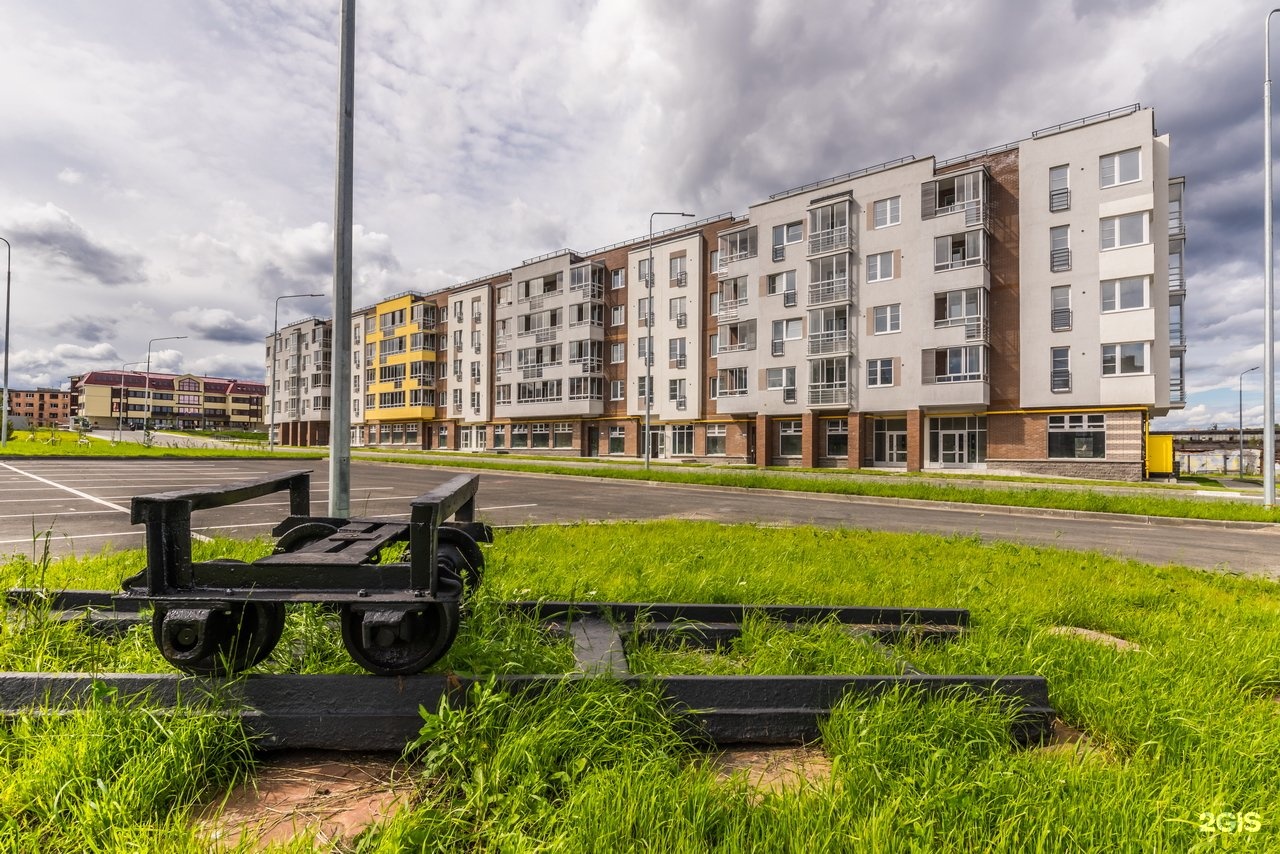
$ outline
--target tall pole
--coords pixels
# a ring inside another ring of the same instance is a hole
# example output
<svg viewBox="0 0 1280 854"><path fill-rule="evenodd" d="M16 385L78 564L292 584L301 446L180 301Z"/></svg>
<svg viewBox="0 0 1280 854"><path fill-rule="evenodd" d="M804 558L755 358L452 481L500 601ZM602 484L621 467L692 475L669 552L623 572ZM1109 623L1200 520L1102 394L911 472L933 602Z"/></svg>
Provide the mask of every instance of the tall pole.
<svg viewBox="0 0 1280 854"><path fill-rule="evenodd" d="M8 240L4 238L0 238L6 245L5 325L4 336L3 373L3 391L0 400L0 448L7 448L9 408L9 355L10 319L11 247Z"/></svg>
<svg viewBox="0 0 1280 854"><path fill-rule="evenodd" d="M153 338L149 340L147 350L145 381L145 397L147 406L146 415L144 421L144 434L150 430L150 425L152 418L152 412L153 408L150 387L150 374L152 345L158 341L186 339L188 336L183 335L179 336L169 336Z"/></svg>
<svg viewBox="0 0 1280 854"><path fill-rule="evenodd" d="M654 359L654 347L653 322L656 317L653 302L654 279L653 228L654 216L670 216L693 217L693 213L662 211L650 213L648 247L648 274L646 278L647 307L645 320L646 338L646 389L644 435L644 466L646 470L650 468L652 445L651 428L652 406L654 397L652 367Z"/></svg>
<svg viewBox="0 0 1280 854"><path fill-rule="evenodd" d="M1264 206L1265 262L1263 375L1264 379L1263 452L1260 464L1263 469L1263 506L1269 509L1275 507L1275 390L1273 285L1274 281L1272 143L1270 52L1270 19L1279 9L1273 9L1268 13L1265 24L1264 75L1264 160L1265 202Z"/></svg>
<svg viewBox="0 0 1280 854"><path fill-rule="evenodd" d="M278 358L279 347L278 320L279 304L281 300L286 299L312 297L322 297L323 293L311 293L309 294L291 294L281 295L275 298L275 309L273 321L272 353L269 402L270 408L269 451L274 452L276 418L275 420L276 392L275 386L276 378L276 365Z"/></svg>
<svg viewBox="0 0 1280 854"><path fill-rule="evenodd" d="M121 369L119 389L119 408L117 414L117 433L116 440L118 444L122 440L122 422L127 410L125 391L124 374L125 370L132 366L142 365L142 361L123 363Z"/></svg>
<svg viewBox="0 0 1280 854"><path fill-rule="evenodd" d="M1240 373L1239 378L1239 459L1238 467L1240 476L1243 479L1244 471L1244 452L1243 421L1243 377L1247 374L1253 371L1258 370L1260 366L1256 366Z"/></svg>
<svg viewBox="0 0 1280 854"><path fill-rule="evenodd" d="M355 0L342 0L341 10L338 133L335 206L332 362L332 397L330 443L328 516L335 518L348 518L350 513L351 331L352 285L354 79Z"/></svg>

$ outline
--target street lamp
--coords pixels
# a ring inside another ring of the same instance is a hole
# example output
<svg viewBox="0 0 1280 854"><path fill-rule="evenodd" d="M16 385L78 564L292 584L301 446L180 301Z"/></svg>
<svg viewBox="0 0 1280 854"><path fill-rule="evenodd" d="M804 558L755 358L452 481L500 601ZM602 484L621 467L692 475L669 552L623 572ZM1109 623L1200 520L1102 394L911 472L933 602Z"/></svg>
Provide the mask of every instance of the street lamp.
<svg viewBox="0 0 1280 854"><path fill-rule="evenodd" d="M1267 14L1265 26L1264 72L1264 197L1265 261L1263 374L1264 378L1263 451L1261 463L1263 470L1263 506L1269 509L1275 505L1275 376L1274 353L1274 306L1273 287L1274 283L1272 141L1270 58L1270 19L1279 9L1273 9Z"/></svg>
<svg viewBox="0 0 1280 854"><path fill-rule="evenodd" d="M305 294L291 294L281 295L275 298L275 310L273 320L272 356L271 367L269 403L270 407L269 451L274 452L275 436L275 414L276 392L275 388L276 374L276 364L278 356L279 343L278 328L278 314L280 301L286 299L316 297L325 296L321 293L309 293Z"/></svg>
<svg viewBox="0 0 1280 854"><path fill-rule="evenodd" d="M648 273L646 282L647 294L647 314L645 321L647 335L646 358L646 394L644 432L644 466L646 470L650 467L652 445L651 428L652 403L654 399L652 369L654 359L653 348L654 341L653 332L653 321L656 316L653 303L654 269L653 246L653 221L656 216L668 216L693 217L694 213L659 211L650 213L648 248Z"/></svg>
<svg viewBox="0 0 1280 854"><path fill-rule="evenodd" d="M1243 377L1247 374L1259 369L1260 366L1256 366L1240 373L1239 378L1239 461L1238 466L1241 479L1243 479L1244 471L1244 455L1243 420Z"/></svg>
<svg viewBox="0 0 1280 854"><path fill-rule="evenodd" d="M122 363L119 388L120 392L117 416L117 435L116 440L118 444L122 440L122 421L127 412L124 377L124 371L130 367L145 364L141 361Z"/></svg>
<svg viewBox="0 0 1280 854"><path fill-rule="evenodd" d="M4 339L3 372L3 390L0 402L0 448L7 447L9 407L9 382L8 378L9 372L10 304L11 254L11 247L7 239L0 237L6 246L5 324Z"/></svg>
<svg viewBox="0 0 1280 854"><path fill-rule="evenodd" d="M150 430L150 425L153 407L150 391L150 377L151 349L153 344L158 341L175 340L184 339L189 336L181 335L179 336L167 336L150 339L148 343L146 363L145 384L145 395L147 403L147 412L144 422L144 444L146 441L146 435Z"/></svg>

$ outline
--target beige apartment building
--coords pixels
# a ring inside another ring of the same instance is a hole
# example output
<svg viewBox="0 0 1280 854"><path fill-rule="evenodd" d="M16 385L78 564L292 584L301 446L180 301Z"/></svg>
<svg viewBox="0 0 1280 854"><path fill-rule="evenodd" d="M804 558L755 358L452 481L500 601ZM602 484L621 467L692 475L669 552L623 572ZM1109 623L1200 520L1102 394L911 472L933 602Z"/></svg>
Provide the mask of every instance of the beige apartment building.
<svg viewBox="0 0 1280 854"><path fill-rule="evenodd" d="M563 249L525 261L511 269L428 295L401 295L357 312L352 326L367 337L352 359L377 357L379 372L353 364L353 442L360 444L642 457L646 414L652 455L661 459L817 467L1018 471L1116 479L1141 479L1148 420L1183 405L1184 181L1169 176L1169 139L1155 130L1153 111L1134 106L1036 131L1025 139L951 159L906 157L775 194L736 216L724 215L646 235L586 253ZM388 429L383 403L396 404L395 388L367 388L396 357L370 346L369 330L381 330L406 299L436 317L416 370L422 407L409 414L416 429Z"/></svg>
<svg viewBox="0 0 1280 854"><path fill-rule="evenodd" d="M264 399L267 388L260 382L186 374L151 373L119 370L91 371L71 378L71 391L76 413L103 428L134 427L141 428L148 418L152 427L158 429L230 429L256 431L264 428Z"/></svg>
<svg viewBox="0 0 1280 854"><path fill-rule="evenodd" d="M266 350L267 408L267 428L275 430L274 441L286 445L327 445L329 440L330 412L332 392L332 320L312 317L297 321L280 329L274 340L268 337Z"/></svg>

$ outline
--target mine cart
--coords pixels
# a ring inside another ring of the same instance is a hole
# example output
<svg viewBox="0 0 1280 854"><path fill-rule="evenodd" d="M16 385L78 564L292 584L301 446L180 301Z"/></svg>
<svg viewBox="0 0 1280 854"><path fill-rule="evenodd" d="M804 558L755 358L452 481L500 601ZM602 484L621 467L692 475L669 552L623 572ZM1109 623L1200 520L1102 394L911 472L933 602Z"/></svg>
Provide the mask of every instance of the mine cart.
<svg viewBox="0 0 1280 854"><path fill-rule="evenodd" d="M444 656L457 636L463 597L480 582L484 559L477 542L492 542L491 528L473 520L478 475L459 476L412 501L410 518L333 518L310 516L310 474L306 470L220 487L138 496L132 500L132 522L146 525L147 568L125 581L123 598L151 603L153 637L166 661L193 675L228 675L263 662L281 637L287 604L314 603L336 609L346 650L360 666L380 676L418 673ZM278 541L273 554L248 563L231 559L192 561L192 511L229 506L287 490L291 514L272 530Z"/></svg>

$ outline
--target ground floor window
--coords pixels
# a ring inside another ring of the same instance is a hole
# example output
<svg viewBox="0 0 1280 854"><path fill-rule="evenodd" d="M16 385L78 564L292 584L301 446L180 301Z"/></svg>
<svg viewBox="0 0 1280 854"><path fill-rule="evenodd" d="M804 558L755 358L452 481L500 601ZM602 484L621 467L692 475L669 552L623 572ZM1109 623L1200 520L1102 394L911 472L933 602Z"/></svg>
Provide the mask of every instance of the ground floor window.
<svg viewBox="0 0 1280 854"><path fill-rule="evenodd" d="M418 442L418 436L419 426L416 422L405 426L405 439L406 443L416 445Z"/></svg>
<svg viewBox="0 0 1280 854"><path fill-rule="evenodd" d="M608 454L612 455L625 453L625 426L610 426L608 436Z"/></svg>
<svg viewBox="0 0 1280 854"><path fill-rule="evenodd" d="M874 420L873 433L873 463L888 465L906 464L907 458L906 418L879 418Z"/></svg>
<svg viewBox="0 0 1280 854"><path fill-rule="evenodd" d="M778 447L778 455L784 457L799 457L802 452L802 422L798 420L779 420L778 425L779 442Z"/></svg>
<svg viewBox="0 0 1280 854"><path fill-rule="evenodd" d="M678 456L690 456L694 454L693 433L693 425L672 425L672 454Z"/></svg>
<svg viewBox="0 0 1280 854"><path fill-rule="evenodd" d="M495 449L506 448L506 425L493 425L493 446Z"/></svg>
<svg viewBox="0 0 1280 854"><path fill-rule="evenodd" d="M529 424L512 424L511 448L516 449L529 448Z"/></svg>
<svg viewBox="0 0 1280 854"><path fill-rule="evenodd" d="M458 431L460 449L465 450L469 450L471 447L472 431L470 427L461 427Z"/></svg>
<svg viewBox="0 0 1280 854"><path fill-rule="evenodd" d="M573 424L570 422L558 422L554 425L553 442L555 448L571 448L573 445Z"/></svg>
<svg viewBox="0 0 1280 854"><path fill-rule="evenodd" d="M535 423L531 425L532 440L531 441L531 447L536 448L549 448L551 436L550 423Z"/></svg>
<svg viewBox="0 0 1280 854"><path fill-rule="evenodd" d="M706 428L706 454L710 456L715 455L726 455L726 449L727 425L708 425Z"/></svg>
<svg viewBox="0 0 1280 854"><path fill-rule="evenodd" d="M438 429L438 438L437 449L448 449L448 429L447 425L441 425Z"/></svg>
<svg viewBox="0 0 1280 854"><path fill-rule="evenodd" d="M848 456L848 421L844 419L833 419L824 421L826 428L826 456L831 457Z"/></svg>
<svg viewBox="0 0 1280 854"><path fill-rule="evenodd" d="M388 424L382 424L380 427L379 444L389 444L391 440L391 426Z"/></svg>
<svg viewBox="0 0 1280 854"><path fill-rule="evenodd" d="M475 428L475 447L482 450L487 447L487 428L484 426L479 426Z"/></svg>
<svg viewBox="0 0 1280 854"><path fill-rule="evenodd" d="M1048 457L1053 458L1105 458L1105 414L1100 414L1048 415Z"/></svg>
<svg viewBox="0 0 1280 854"><path fill-rule="evenodd" d="M960 416L956 417L934 417L929 419L929 461L943 465L963 465L986 462L986 451L987 429L985 416Z"/></svg>

